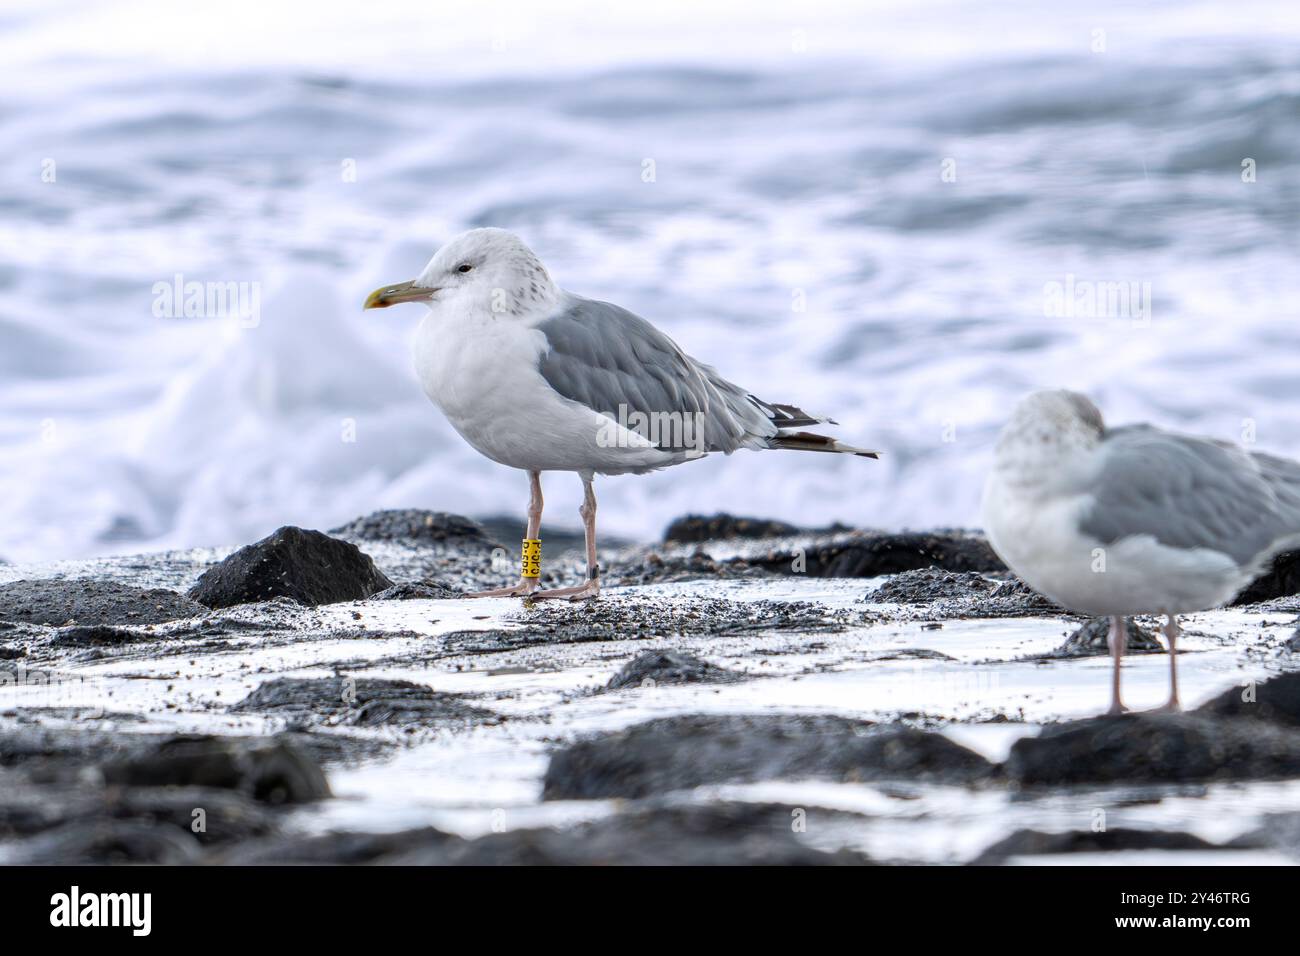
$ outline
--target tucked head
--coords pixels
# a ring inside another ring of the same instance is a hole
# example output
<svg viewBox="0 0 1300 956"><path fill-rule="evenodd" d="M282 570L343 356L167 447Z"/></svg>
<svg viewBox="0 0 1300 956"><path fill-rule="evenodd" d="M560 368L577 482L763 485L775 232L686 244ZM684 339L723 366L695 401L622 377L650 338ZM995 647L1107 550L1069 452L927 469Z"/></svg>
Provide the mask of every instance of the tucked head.
<svg viewBox="0 0 1300 956"><path fill-rule="evenodd" d="M1065 390L1046 390L1031 394L1019 403L999 437L996 449L997 465L1023 469L1030 461L1040 460L1049 464L1058 460L1060 456L1075 451L1088 451L1096 447L1106 433L1102 414L1085 395Z"/></svg>
<svg viewBox="0 0 1300 956"><path fill-rule="evenodd" d="M1077 431L1100 438L1105 430L1102 414L1089 398L1080 393L1061 389L1035 392L1020 401L1013 413L1012 424L1049 426L1057 430Z"/></svg>
<svg viewBox="0 0 1300 956"><path fill-rule="evenodd" d="M383 308L405 302L425 302L434 310L450 305L467 310L480 310L491 315L520 316L552 306L559 293L539 258L514 234L498 228L479 228L462 233L449 241L439 250L416 279L381 287L369 295L363 308Z"/></svg>

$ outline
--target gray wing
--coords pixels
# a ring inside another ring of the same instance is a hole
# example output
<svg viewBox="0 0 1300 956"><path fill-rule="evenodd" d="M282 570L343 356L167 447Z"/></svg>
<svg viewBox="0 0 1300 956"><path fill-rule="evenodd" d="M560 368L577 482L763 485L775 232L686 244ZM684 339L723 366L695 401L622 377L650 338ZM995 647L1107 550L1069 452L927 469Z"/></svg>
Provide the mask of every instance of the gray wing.
<svg viewBox="0 0 1300 956"><path fill-rule="evenodd" d="M1207 548L1227 554L1242 567L1263 559L1300 533L1300 464L1250 452L1222 442L1165 432L1146 425L1107 430L1101 446L1103 464L1096 481L1095 503L1081 521L1081 529L1106 545L1130 536L1148 534L1164 545L1181 548Z"/></svg>
<svg viewBox="0 0 1300 956"><path fill-rule="evenodd" d="M559 312L539 325L550 346L541 359L540 370L549 385L562 395L626 425L632 413L690 416L690 427L697 428L706 450L729 453L741 447L764 448L779 429L773 418L780 418L780 428L820 422L795 409L760 402L741 388L722 378L714 369L690 358L667 336L641 317L612 304L568 295ZM632 428L657 441L661 448L677 450L700 445L682 440L686 433L683 428L660 428L650 433Z"/></svg>

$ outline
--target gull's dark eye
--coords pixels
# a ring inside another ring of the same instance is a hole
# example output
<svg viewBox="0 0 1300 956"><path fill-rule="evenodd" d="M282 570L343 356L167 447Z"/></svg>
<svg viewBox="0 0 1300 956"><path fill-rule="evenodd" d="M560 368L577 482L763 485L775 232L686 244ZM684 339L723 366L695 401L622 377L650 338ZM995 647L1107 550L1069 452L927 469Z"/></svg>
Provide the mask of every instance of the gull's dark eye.
<svg viewBox="0 0 1300 956"><path fill-rule="evenodd" d="M467 273L472 270L473 266L467 263L459 266L457 271L461 273Z"/></svg>

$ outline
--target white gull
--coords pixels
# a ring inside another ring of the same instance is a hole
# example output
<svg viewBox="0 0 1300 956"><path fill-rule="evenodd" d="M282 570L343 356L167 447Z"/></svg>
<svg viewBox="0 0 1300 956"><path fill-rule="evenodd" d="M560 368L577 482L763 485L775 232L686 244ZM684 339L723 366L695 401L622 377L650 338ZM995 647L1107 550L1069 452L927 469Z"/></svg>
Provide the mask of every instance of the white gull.
<svg viewBox="0 0 1300 956"><path fill-rule="evenodd" d="M740 448L801 450L877 457L876 453L800 429L832 421L792 406L763 401L684 353L668 336L629 310L560 290L536 255L517 237L503 229L481 228L462 233L443 246L416 279L376 289L365 302L365 308L381 308L404 302L423 302L429 307L413 342L415 367L424 391L469 445L493 461L528 472L531 487L523 572L519 584L475 595L589 598L599 593L599 568L596 553L594 475L641 474L719 452L728 454ZM537 591L542 505L541 472L575 471L584 483L584 501L580 510L586 534L587 580L577 587Z"/></svg>
<svg viewBox="0 0 1300 956"><path fill-rule="evenodd" d="M994 550L1030 586L1074 612L1110 617L1110 645L1113 661L1111 713L1121 712L1120 665L1126 640L1124 616L1146 613L1167 616L1163 631L1170 645L1170 710L1179 707L1176 668L1177 615L1220 607L1257 577L1277 553L1300 544L1300 463L1210 439L1168 432L1146 424L1107 429L1097 408L1084 395L1060 390L1038 392L1021 401L1000 436L983 499L983 522Z"/></svg>

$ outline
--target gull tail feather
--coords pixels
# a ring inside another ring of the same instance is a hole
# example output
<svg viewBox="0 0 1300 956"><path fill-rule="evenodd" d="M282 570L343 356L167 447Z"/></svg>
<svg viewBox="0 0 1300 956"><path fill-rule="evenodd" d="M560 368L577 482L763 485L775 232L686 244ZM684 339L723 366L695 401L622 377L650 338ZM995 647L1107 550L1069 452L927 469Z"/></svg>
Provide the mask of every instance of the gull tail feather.
<svg viewBox="0 0 1300 956"><path fill-rule="evenodd" d="M788 404L766 402L750 394L749 399L757 405L778 428L783 429L802 427L820 424L837 424L832 418L809 413L796 406Z"/></svg>
<svg viewBox="0 0 1300 956"><path fill-rule="evenodd" d="M809 451L828 453L849 454L874 459L880 458L878 452L845 444L831 437L808 432L780 433L769 440L769 447L777 449Z"/></svg>

